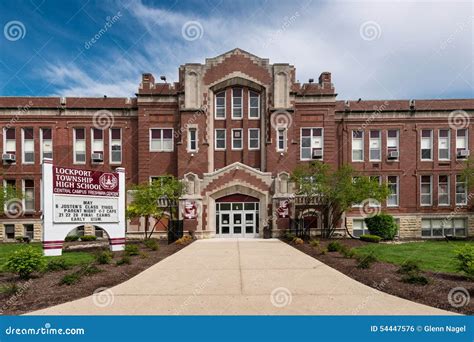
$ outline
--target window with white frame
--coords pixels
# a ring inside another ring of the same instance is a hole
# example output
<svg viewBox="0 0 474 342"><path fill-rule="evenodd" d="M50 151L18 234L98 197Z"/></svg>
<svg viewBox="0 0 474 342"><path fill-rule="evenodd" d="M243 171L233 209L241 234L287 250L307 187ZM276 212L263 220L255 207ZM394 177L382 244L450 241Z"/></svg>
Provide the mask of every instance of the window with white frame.
<svg viewBox="0 0 474 342"><path fill-rule="evenodd" d="M439 175L438 178L438 205L441 206L448 206L450 203L450 181L449 183L450 177L447 175Z"/></svg>
<svg viewBox="0 0 474 342"><path fill-rule="evenodd" d="M433 131L429 129L425 129L421 131L421 160L432 160L433 156L432 152L433 144Z"/></svg>
<svg viewBox="0 0 474 342"><path fill-rule="evenodd" d="M422 218L422 237L427 238L433 237L438 238L446 236L455 236L462 237L466 236L467 220L464 218L448 218L450 219L443 218Z"/></svg>
<svg viewBox="0 0 474 342"><path fill-rule="evenodd" d="M30 212L35 210L35 191L34 180L28 179L24 179L22 184L23 188L23 192L24 196L23 200L24 210Z"/></svg>
<svg viewBox="0 0 474 342"><path fill-rule="evenodd" d="M215 149L218 150L225 150L226 148L226 130L224 129L215 129Z"/></svg>
<svg viewBox="0 0 474 342"><path fill-rule="evenodd" d="M466 129L457 129L456 132L456 156L457 158L461 158L463 159L467 157L467 151L469 150L468 145L468 130Z"/></svg>
<svg viewBox="0 0 474 342"><path fill-rule="evenodd" d="M389 194L387 198L387 207L395 207L399 205L399 177L397 176L388 176L387 179L387 185L389 190Z"/></svg>
<svg viewBox="0 0 474 342"><path fill-rule="evenodd" d="M5 135L4 146L4 153L16 155L16 133L15 128L7 128L6 127L4 137Z"/></svg>
<svg viewBox="0 0 474 342"><path fill-rule="evenodd" d="M372 130L370 131L369 142L369 160L372 161L380 161L381 159L381 131L379 130Z"/></svg>
<svg viewBox="0 0 474 342"><path fill-rule="evenodd" d="M428 206L432 205L432 176L428 175L424 175L420 177L420 202L421 206Z"/></svg>
<svg viewBox="0 0 474 342"><path fill-rule="evenodd" d="M190 152L196 152L197 150L197 128L193 127L189 127L191 128L188 128L188 145L187 145L189 153Z"/></svg>
<svg viewBox="0 0 474 342"><path fill-rule="evenodd" d="M226 116L226 102L225 91L223 91L215 95L215 118L218 119L224 119Z"/></svg>
<svg viewBox="0 0 474 342"><path fill-rule="evenodd" d="M312 159L323 160L323 128L301 128L300 160L308 160Z"/></svg>
<svg viewBox="0 0 474 342"><path fill-rule="evenodd" d="M258 119L260 116L260 95L256 92L250 90L249 93L249 118L252 119Z"/></svg>
<svg viewBox="0 0 474 342"><path fill-rule="evenodd" d="M243 114L242 111L242 89L240 88L233 88L232 91L232 119L242 119Z"/></svg>
<svg viewBox="0 0 474 342"><path fill-rule="evenodd" d="M284 152L286 149L287 133L286 135L287 129L283 127L279 127L278 129L277 127L277 151L280 152Z"/></svg>
<svg viewBox="0 0 474 342"><path fill-rule="evenodd" d="M109 133L110 135L110 163L113 164L121 164L122 162L122 136L121 132L122 132L121 128L111 128Z"/></svg>
<svg viewBox="0 0 474 342"><path fill-rule="evenodd" d="M92 132L91 150L93 157L93 162L101 162L103 161L104 151L104 132L102 129L94 128L93 127Z"/></svg>
<svg viewBox="0 0 474 342"><path fill-rule="evenodd" d="M364 132L361 130L353 130L352 133L352 161L357 162L361 161L360 162L364 161Z"/></svg>
<svg viewBox="0 0 474 342"><path fill-rule="evenodd" d="M239 150L243 149L243 130L241 129L232 129L232 149L235 150Z"/></svg>
<svg viewBox="0 0 474 342"><path fill-rule="evenodd" d="M52 129L50 128L41 128L40 132L41 136L40 147L41 145L41 161L45 158L53 158L53 150L52 133Z"/></svg>
<svg viewBox="0 0 474 342"><path fill-rule="evenodd" d="M260 129L258 128L250 128L248 132L249 136L248 137L248 142L249 150L256 150L260 149Z"/></svg>
<svg viewBox="0 0 474 342"><path fill-rule="evenodd" d="M34 162L34 133L33 128L23 128L22 131L22 163L25 164L33 164Z"/></svg>
<svg viewBox="0 0 474 342"><path fill-rule="evenodd" d="M441 129L439 130L438 143L438 159L441 160L449 160L450 158L450 133L449 129Z"/></svg>
<svg viewBox="0 0 474 342"><path fill-rule="evenodd" d="M151 128L150 131L150 152L169 152L173 151L173 128Z"/></svg>
<svg viewBox="0 0 474 342"><path fill-rule="evenodd" d="M359 237L362 235L369 234L369 232L364 219L353 219L352 224L353 234L355 237Z"/></svg>
<svg viewBox="0 0 474 342"><path fill-rule="evenodd" d="M387 133L387 158L390 160L398 160L399 158L399 130L388 130Z"/></svg>
<svg viewBox="0 0 474 342"><path fill-rule="evenodd" d="M74 145L73 143L74 157L74 163L77 164L85 164L86 160L86 146L85 129L83 128L74 128L73 135Z"/></svg>
<svg viewBox="0 0 474 342"><path fill-rule="evenodd" d="M456 175L456 191L455 195L456 199L456 205L466 205L467 203L467 189L466 182L462 175Z"/></svg>

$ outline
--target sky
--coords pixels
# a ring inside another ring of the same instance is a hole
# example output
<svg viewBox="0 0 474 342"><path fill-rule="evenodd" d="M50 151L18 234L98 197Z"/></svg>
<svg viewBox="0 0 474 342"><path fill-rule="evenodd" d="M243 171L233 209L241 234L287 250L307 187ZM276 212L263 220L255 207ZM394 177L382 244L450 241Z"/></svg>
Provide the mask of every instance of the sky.
<svg viewBox="0 0 474 342"><path fill-rule="evenodd" d="M204 63L205 58L215 57L237 47L263 58L269 58L270 63L290 63L296 67L296 79L303 83L310 78L317 79L321 72L330 71L339 100L354 99L399 99L474 98L474 1L332 1L290 0L286 1L218 0L175 0L171 1L127 0L96 1L92 0L0 0L0 60L0 96L135 96L143 72L151 72L157 79L164 74L169 82L177 81L179 66L186 63Z"/></svg>

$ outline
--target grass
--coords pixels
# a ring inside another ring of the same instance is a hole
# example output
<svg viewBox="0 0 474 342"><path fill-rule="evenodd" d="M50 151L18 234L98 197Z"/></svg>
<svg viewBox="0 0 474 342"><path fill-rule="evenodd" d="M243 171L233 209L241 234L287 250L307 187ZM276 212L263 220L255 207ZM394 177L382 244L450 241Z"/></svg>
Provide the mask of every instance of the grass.
<svg viewBox="0 0 474 342"><path fill-rule="evenodd" d="M425 242L415 242L399 244L369 244L362 247L355 248L357 255L367 255L372 251L378 260L399 265L408 260L418 260L421 270L446 273L454 273L459 274L460 272L456 270L456 263L454 250L461 246L474 243L471 241L427 241Z"/></svg>
<svg viewBox="0 0 474 342"><path fill-rule="evenodd" d="M64 258L66 262L69 266L73 266L87 264L94 261L95 257L93 253L85 252L72 251L68 252L63 251L62 258ZM14 252L20 248L25 246L25 244L15 243L0 243L0 272L4 272L4 266L7 261L9 256ZM42 251L41 243L30 243L29 245L36 249ZM46 257L46 261L47 260L57 257Z"/></svg>

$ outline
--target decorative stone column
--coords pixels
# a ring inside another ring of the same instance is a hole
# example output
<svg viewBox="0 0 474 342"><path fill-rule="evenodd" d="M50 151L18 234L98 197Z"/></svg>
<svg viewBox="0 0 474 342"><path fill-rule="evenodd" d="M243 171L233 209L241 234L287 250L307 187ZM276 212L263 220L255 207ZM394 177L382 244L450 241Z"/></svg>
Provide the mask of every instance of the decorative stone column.
<svg viewBox="0 0 474 342"><path fill-rule="evenodd" d="M17 223L15 223L15 238L20 237L24 237L24 229L23 224Z"/></svg>
<svg viewBox="0 0 474 342"><path fill-rule="evenodd" d="M84 227L84 235L95 235L95 227L93 225L89 224L85 224Z"/></svg>
<svg viewBox="0 0 474 342"><path fill-rule="evenodd" d="M34 241L41 241L42 237L42 224L40 223L34 223L33 228L34 226L34 233L33 237Z"/></svg>
<svg viewBox="0 0 474 342"><path fill-rule="evenodd" d="M6 233L5 235L5 226L2 222L0 225L0 241L4 241L5 237Z"/></svg>

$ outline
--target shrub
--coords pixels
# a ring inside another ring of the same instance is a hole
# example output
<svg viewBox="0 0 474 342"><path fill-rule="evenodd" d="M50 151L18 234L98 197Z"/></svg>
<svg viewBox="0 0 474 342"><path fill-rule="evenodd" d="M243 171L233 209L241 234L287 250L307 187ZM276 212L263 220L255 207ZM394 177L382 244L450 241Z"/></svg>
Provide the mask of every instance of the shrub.
<svg viewBox="0 0 474 342"><path fill-rule="evenodd" d="M401 274L419 273L421 270L419 266L419 262L412 260L408 260L401 264L401 265L398 271L397 272Z"/></svg>
<svg viewBox="0 0 474 342"><path fill-rule="evenodd" d="M53 258L48 261L45 271L50 272L56 271L65 270L69 269L69 266L64 258Z"/></svg>
<svg viewBox="0 0 474 342"><path fill-rule="evenodd" d="M159 246L156 240L154 239L148 239L144 240L144 245L148 248L154 251L157 251L159 248Z"/></svg>
<svg viewBox="0 0 474 342"><path fill-rule="evenodd" d="M127 264L131 264L131 260L130 256L125 254L126 255L123 255L120 259L116 261L116 265L119 266Z"/></svg>
<svg viewBox="0 0 474 342"><path fill-rule="evenodd" d="M365 222L369 230L370 234L378 236L385 240L393 240L396 235L398 231L398 227L397 227L395 219L390 215L382 213L374 216L365 218Z"/></svg>
<svg viewBox="0 0 474 342"><path fill-rule="evenodd" d="M192 242L193 238L192 237L188 235L185 235L179 239L174 242L177 244L184 245L189 243Z"/></svg>
<svg viewBox="0 0 474 342"><path fill-rule="evenodd" d="M327 254L328 250L327 248L323 248L322 250L321 248L320 254L323 255Z"/></svg>
<svg viewBox="0 0 474 342"><path fill-rule="evenodd" d="M22 236L19 236L15 237L15 240L20 243L23 243L24 241L24 237Z"/></svg>
<svg viewBox="0 0 474 342"><path fill-rule="evenodd" d="M4 294L12 296L13 295L14 295L20 290L18 286L14 283L12 284L10 284L0 285L0 294Z"/></svg>
<svg viewBox="0 0 474 342"><path fill-rule="evenodd" d="M343 258L353 258L355 255L355 251L351 248L346 247L348 246L342 245L341 246L339 250L339 253L345 257Z"/></svg>
<svg viewBox="0 0 474 342"><path fill-rule="evenodd" d="M421 285L427 285L429 282L428 278L421 274L409 273L411 274L404 275L401 280L406 283Z"/></svg>
<svg viewBox="0 0 474 342"><path fill-rule="evenodd" d="M36 250L32 247L25 247L14 252L8 259L5 265L5 268L10 271L19 275L23 279L28 279L33 272L42 270L45 265L45 260L39 250Z"/></svg>
<svg viewBox="0 0 474 342"><path fill-rule="evenodd" d="M328 244L327 249L330 252L337 252L341 248L341 244L340 243L336 241L333 241Z"/></svg>
<svg viewBox="0 0 474 342"><path fill-rule="evenodd" d="M362 235L358 238L362 241L370 242L374 243L378 243L383 239L380 236L368 234L364 234L366 235Z"/></svg>
<svg viewBox="0 0 474 342"><path fill-rule="evenodd" d="M72 273L64 275L60 281L60 285L72 285L76 283L80 280L80 274L76 273L78 272L73 272L75 273Z"/></svg>
<svg viewBox="0 0 474 342"><path fill-rule="evenodd" d="M310 242L310 246L314 248L318 247L320 243L319 240L313 239Z"/></svg>
<svg viewBox="0 0 474 342"><path fill-rule="evenodd" d="M148 254L145 252L141 252L140 254L140 258L143 259L144 259L148 258Z"/></svg>
<svg viewBox="0 0 474 342"><path fill-rule="evenodd" d="M125 246L124 253L125 254L129 256L135 256L140 254L138 246L133 244L128 244Z"/></svg>
<svg viewBox="0 0 474 342"><path fill-rule="evenodd" d="M357 268L362 269L366 269L370 268L372 264L378 260L374 253L372 252L369 253L369 254L358 257L358 261Z"/></svg>
<svg viewBox="0 0 474 342"><path fill-rule="evenodd" d="M80 237L77 235L68 235L67 237L66 235L65 242L69 242L78 241Z"/></svg>
<svg viewBox="0 0 474 342"><path fill-rule="evenodd" d="M457 269L465 274L470 277L474 277L474 246L466 244L465 245L455 250L457 262Z"/></svg>
<svg viewBox="0 0 474 342"><path fill-rule="evenodd" d="M95 258L98 264L109 264L113 257L112 253L110 251L102 250L104 251L99 251L95 256Z"/></svg>
<svg viewBox="0 0 474 342"><path fill-rule="evenodd" d="M92 264L86 264L85 266L84 264L78 272L81 276L83 275L88 276L96 274L101 272L103 270L101 270L96 266Z"/></svg>
<svg viewBox="0 0 474 342"><path fill-rule="evenodd" d="M293 243L296 245L300 245L304 244L304 241L300 238L296 237L292 240L292 244Z"/></svg>
<svg viewBox="0 0 474 342"><path fill-rule="evenodd" d="M97 240L97 237L93 235L85 235L81 237L80 236L80 240L84 242L89 241L93 241Z"/></svg>
<svg viewBox="0 0 474 342"><path fill-rule="evenodd" d="M286 231L283 236L283 238L289 241L294 241L292 240L296 237L295 234L291 233L287 231Z"/></svg>
<svg viewBox="0 0 474 342"><path fill-rule="evenodd" d="M412 284L425 285L429 283L429 279L422 274L420 269L419 262L412 260L407 260L402 264L397 272L403 275L401 279L402 283L403 282Z"/></svg>

